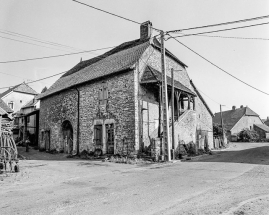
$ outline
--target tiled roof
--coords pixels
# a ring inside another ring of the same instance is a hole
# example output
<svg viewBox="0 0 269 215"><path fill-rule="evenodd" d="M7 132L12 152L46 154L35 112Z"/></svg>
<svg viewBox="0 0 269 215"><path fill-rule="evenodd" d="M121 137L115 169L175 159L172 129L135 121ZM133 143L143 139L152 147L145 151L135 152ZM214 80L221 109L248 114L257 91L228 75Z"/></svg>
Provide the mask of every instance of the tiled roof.
<svg viewBox="0 0 269 215"><path fill-rule="evenodd" d="M0 108L1 108L8 113L12 113L13 111L0 97Z"/></svg>
<svg viewBox="0 0 269 215"><path fill-rule="evenodd" d="M266 132L269 132L269 127L267 125L263 124L253 124Z"/></svg>
<svg viewBox="0 0 269 215"><path fill-rule="evenodd" d="M0 116L3 115L7 114L7 112L0 107Z"/></svg>
<svg viewBox="0 0 269 215"><path fill-rule="evenodd" d="M253 111L248 107L242 107L244 108L240 108L233 110L226 111L222 112L223 120L223 122L227 130L231 130L234 126L244 115L249 116L255 116L259 117L259 115ZM221 123L221 118L220 111L219 113L215 113L215 117L213 118L213 122L216 123Z"/></svg>
<svg viewBox="0 0 269 215"><path fill-rule="evenodd" d="M2 98L6 95L13 91L18 92L20 92L30 94L37 95L38 93L30 87L30 86L23 82L24 83L22 83L11 88L10 88L2 93L0 94L0 98Z"/></svg>
<svg viewBox="0 0 269 215"><path fill-rule="evenodd" d="M150 41L143 41L135 40L121 45L110 51L99 57L98 59L94 58L79 64L70 70L53 84L48 90L38 96L37 99L41 99L55 93L72 87L86 82L124 70L129 69L135 64L149 45L150 45Z"/></svg>
<svg viewBox="0 0 269 215"><path fill-rule="evenodd" d="M36 98L36 96L27 103L23 106L20 108L23 109L29 107L33 107L38 101Z"/></svg>
<svg viewBox="0 0 269 215"><path fill-rule="evenodd" d="M214 115L211 110L207 104L198 90L194 84L192 80L190 82L194 89L196 93L200 99L207 109L211 115L213 118L214 116Z"/></svg>
<svg viewBox="0 0 269 215"><path fill-rule="evenodd" d="M162 76L161 72L160 72L153 68L149 66L148 65L145 69L143 76L141 79L141 83L147 83L159 81L162 81ZM177 88L189 94L194 95L196 96L197 95L188 88L182 84L178 81L175 80L174 83L175 88ZM172 86L172 80L168 75L167 77L167 84L170 86Z"/></svg>

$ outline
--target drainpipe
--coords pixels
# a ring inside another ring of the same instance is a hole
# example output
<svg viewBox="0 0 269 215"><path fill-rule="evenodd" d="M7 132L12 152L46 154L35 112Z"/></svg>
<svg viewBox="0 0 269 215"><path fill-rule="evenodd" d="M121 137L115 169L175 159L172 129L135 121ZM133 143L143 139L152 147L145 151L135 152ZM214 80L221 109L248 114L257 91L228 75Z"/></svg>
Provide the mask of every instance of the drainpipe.
<svg viewBox="0 0 269 215"><path fill-rule="evenodd" d="M80 92L77 87L76 89L75 87L75 89L77 92L78 97L77 100L77 114L78 112L77 121L77 155L79 155L79 137L80 131L79 133L80 125L79 127L80 121Z"/></svg>

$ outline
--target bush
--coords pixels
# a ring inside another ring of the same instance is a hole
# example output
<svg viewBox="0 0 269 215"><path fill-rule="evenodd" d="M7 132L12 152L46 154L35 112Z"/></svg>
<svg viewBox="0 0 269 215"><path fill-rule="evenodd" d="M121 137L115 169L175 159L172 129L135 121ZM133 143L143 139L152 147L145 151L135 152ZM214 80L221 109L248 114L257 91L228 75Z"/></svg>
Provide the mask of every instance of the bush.
<svg viewBox="0 0 269 215"><path fill-rule="evenodd" d="M242 142L254 142L259 140L259 136L257 132L253 130L245 129L243 129L243 130L239 132L237 136L238 136L238 140Z"/></svg>

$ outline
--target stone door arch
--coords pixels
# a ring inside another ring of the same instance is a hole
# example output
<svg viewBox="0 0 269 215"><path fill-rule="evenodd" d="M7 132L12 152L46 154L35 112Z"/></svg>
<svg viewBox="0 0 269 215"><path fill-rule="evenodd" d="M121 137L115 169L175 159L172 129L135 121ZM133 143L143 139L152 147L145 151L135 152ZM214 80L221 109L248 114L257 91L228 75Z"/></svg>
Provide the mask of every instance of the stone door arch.
<svg viewBox="0 0 269 215"><path fill-rule="evenodd" d="M64 153L72 154L73 148L73 128L71 122L69 120L65 120L62 124L62 129L63 143L63 147Z"/></svg>

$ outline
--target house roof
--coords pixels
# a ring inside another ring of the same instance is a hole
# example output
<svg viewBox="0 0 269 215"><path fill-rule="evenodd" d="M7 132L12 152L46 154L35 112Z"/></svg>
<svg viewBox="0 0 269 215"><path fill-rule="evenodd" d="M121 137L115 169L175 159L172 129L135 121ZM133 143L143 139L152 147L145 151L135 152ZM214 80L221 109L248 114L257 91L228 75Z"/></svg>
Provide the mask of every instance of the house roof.
<svg viewBox="0 0 269 215"><path fill-rule="evenodd" d="M0 107L0 116L7 114L7 112L3 109Z"/></svg>
<svg viewBox="0 0 269 215"><path fill-rule="evenodd" d="M133 66L138 60L146 49L151 45L149 40L144 41L136 40L129 42L125 43L98 57L85 61L78 64L66 73L59 79L46 91L38 96L37 99L41 99L55 93L75 86L89 81L122 71L129 69L132 69Z"/></svg>
<svg viewBox="0 0 269 215"><path fill-rule="evenodd" d="M13 91L15 92L19 92L29 94L35 95L39 94L28 85L24 82L20 84L10 88L7 90L0 94L0 98L2 98L6 95Z"/></svg>
<svg viewBox="0 0 269 215"><path fill-rule="evenodd" d="M22 105L21 109L29 108L27 107L32 107L39 101L35 98L38 96L36 96L27 103L23 106Z"/></svg>
<svg viewBox="0 0 269 215"><path fill-rule="evenodd" d="M10 113L14 112L13 111L0 97L0 108L2 108L5 112Z"/></svg>
<svg viewBox="0 0 269 215"><path fill-rule="evenodd" d="M141 79L141 83L146 83L161 82L162 80L162 73L157 70L147 65L144 71L143 75ZM182 91L189 94L196 96L197 95L188 88L179 82L180 81L174 80L174 84L175 88L177 88ZM167 78L167 85L172 86L172 80L168 75Z"/></svg>
<svg viewBox="0 0 269 215"><path fill-rule="evenodd" d="M207 109L211 115L213 118L214 116L214 114L213 113L207 104L198 90L194 84L192 80L190 80L190 82L196 93L200 99Z"/></svg>
<svg viewBox="0 0 269 215"><path fill-rule="evenodd" d="M86 82L112 74L130 69L132 69L134 65L139 59L146 49L151 45L156 49L160 50L160 44L157 39L154 38L153 40L149 39L144 40L138 39L123 43L111 50L97 57L84 61L82 61L68 71L59 79L46 91L38 96L37 99L41 99L53 94ZM187 67L186 65L173 55L170 51L166 49L166 55L170 57L183 66Z"/></svg>
<svg viewBox="0 0 269 215"><path fill-rule="evenodd" d="M269 127L267 125L263 124L253 124L256 126L263 130L263 131L268 132L269 132Z"/></svg>
<svg viewBox="0 0 269 215"><path fill-rule="evenodd" d="M244 116L255 116L259 117L259 115L253 111L248 107L243 107L241 108L240 108L233 110L226 111L222 112L222 116L224 125L225 126L227 130L231 130L240 119ZM214 124L215 123L221 123L221 116L220 112L216 113L213 119Z"/></svg>

